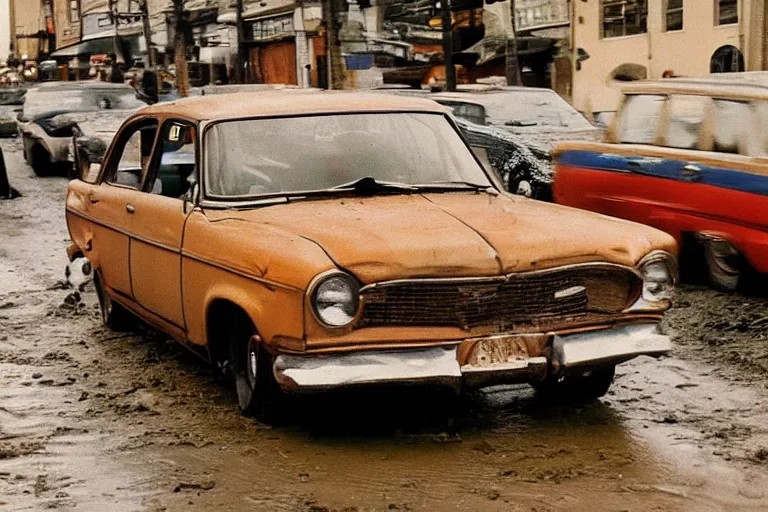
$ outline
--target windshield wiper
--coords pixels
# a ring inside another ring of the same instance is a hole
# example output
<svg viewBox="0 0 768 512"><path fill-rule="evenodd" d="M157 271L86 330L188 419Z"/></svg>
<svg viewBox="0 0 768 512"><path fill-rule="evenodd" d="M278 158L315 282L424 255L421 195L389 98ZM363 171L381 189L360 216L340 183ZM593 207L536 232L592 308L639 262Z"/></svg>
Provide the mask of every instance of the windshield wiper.
<svg viewBox="0 0 768 512"><path fill-rule="evenodd" d="M354 181L333 187L328 190L352 190L361 195L374 195L383 192L391 191L398 192L412 192L418 190L418 187L403 183L383 181L379 181L372 177L367 176Z"/></svg>
<svg viewBox="0 0 768 512"><path fill-rule="evenodd" d="M438 189L447 190L471 190L488 193L494 195L498 195L498 191L491 185L486 185L463 181L441 181L425 184L421 184L416 187L421 188Z"/></svg>

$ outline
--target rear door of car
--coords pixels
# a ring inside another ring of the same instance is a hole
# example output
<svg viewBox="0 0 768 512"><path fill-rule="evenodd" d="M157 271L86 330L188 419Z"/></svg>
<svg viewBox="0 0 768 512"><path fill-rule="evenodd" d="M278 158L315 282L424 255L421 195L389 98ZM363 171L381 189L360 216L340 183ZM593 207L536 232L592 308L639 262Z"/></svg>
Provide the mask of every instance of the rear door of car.
<svg viewBox="0 0 768 512"><path fill-rule="evenodd" d="M130 235L134 226L133 203L139 194L144 172L157 129L157 120L150 118L142 118L124 127L117 136L100 171L86 172L82 179L71 182L67 197L67 220L72 238L91 261L106 286L115 292L129 299L133 299L129 265Z"/></svg>

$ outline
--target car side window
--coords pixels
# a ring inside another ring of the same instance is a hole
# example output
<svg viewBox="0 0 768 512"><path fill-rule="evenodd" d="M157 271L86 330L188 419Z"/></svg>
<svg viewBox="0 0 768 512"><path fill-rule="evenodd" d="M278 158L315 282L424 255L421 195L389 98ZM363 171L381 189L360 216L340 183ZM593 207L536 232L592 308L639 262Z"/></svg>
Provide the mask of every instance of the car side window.
<svg viewBox="0 0 768 512"><path fill-rule="evenodd" d="M751 108L749 103L740 101L724 100L714 100L714 136L713 151L723 153L748 154L749 138L749 120L751 116Z"/></svg>
<svg viewBox="0 0 768 512"><path fill-rule="evenodd" d="M196 156L196 126L190 123L170 121L163 126L158 144L159 155L152 164L154 168L149 177L150 183L145 189L152 193L175 198L183 198L191 189L197 179Z"/></svg>
<svg viewBox="0 0 768 512"><path fill-rule="evenodd" d="M752 130L753 136L757 137L757 140L755 141L756 149L753 154L761 157L768 158L768 132L764 129L768 124L768 101L758 101L753 104L753 106L755 113L755 120L753 124L754 129Z"/></svg>
<svg viewBox="0 0 768 512"><path fill-rule="evenodd" d="M666 97L662 95L633 95L626 98L620 117L618 131L621 143L636 144L654 144L657 135L662 112Z"/></svg>
<svg viewBox="0 0 768 512"><path fill-rule="evenodd" d="M667 102L667 108L664 141L663 146L680 149L698 149L698 144L709 98L704 96L682 95L673 95Z"/></svg>
<svg viewBox="0 0 768 512"><path fill-rule="evenodd" d="M120 133L106 167L104 180L108 183L139 189L150 159L157 130L157 120L144 120L124 130Z"/></svg>

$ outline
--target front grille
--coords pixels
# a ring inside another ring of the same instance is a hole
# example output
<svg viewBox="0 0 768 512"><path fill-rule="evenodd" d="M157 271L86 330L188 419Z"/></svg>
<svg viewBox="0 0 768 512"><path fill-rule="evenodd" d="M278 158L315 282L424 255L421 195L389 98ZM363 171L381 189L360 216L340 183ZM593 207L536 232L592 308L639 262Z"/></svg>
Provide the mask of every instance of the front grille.
<svg viewBox="0 0 768 512"><path fill-rule="evenodd" d="M469 331L479 329L494 332L510 331L525 324L548 323L558 318L574 318L601 316L619 313L636 301L641 293L642 279L629 268L604 264L592 264L534 272L515 274L498 278L481 279L409 280L380 283L363 288L361 294L363 313L358 326L433 326L456 327Z"/></svg>

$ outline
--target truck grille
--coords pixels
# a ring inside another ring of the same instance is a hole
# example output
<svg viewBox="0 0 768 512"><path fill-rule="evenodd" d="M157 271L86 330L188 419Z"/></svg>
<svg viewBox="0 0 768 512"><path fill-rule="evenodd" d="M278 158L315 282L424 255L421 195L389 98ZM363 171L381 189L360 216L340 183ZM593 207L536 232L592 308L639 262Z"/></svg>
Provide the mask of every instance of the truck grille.
<svg viewBox="0 0 768 512"><path fill-rule="evenodd" d="M642 279L629 268L604 264L589 264L485 279L417 279L379 283L365 287L360 291L363 312L358 326L433 326L456 327L466 330L482 329L497 332L514 330L516 325L551 321L560 318L610 315L622 312L639 298L642 288Z"/></svg>

